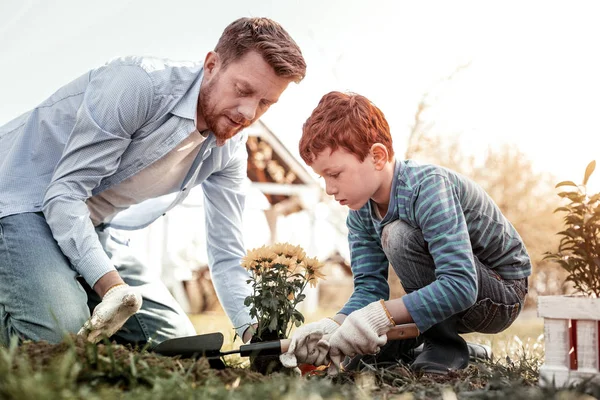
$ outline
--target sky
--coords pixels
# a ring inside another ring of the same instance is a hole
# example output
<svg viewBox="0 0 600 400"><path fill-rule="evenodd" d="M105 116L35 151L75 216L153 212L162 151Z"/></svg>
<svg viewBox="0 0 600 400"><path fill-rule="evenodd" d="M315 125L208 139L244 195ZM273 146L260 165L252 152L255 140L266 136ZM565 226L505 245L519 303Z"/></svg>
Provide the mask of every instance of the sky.
<svg viewBox="0 0 600 400"><path fill-rule="evenodd" d="M279 21L299 44L308 64L307 78L298 85L293 84L263 119L295 155L303 123L317 104L322 95L332 90L353 91L369 97L385 114L390 124L397 154L403 154L418 103L427 92L430 106L427 116L438 134L459 134L467 151L481 152L487 147L507 142L516 144L533 162L536 170L553 173L559 180L567 179L581 182L586 164L598 156L600 149L600 111L599 3L595 1L477 1L287 0L224 0L207 2L200 0L105 0L101 2L82 0L1 0L0 5L0 92L3 100L0 109L0 125L5 123L41 102L63 84L119 55L146 55L181 60L201 60L213 47L226 25L241 16L265 16ZM592 178L590 186L600 188L599 170Z"/></svg>

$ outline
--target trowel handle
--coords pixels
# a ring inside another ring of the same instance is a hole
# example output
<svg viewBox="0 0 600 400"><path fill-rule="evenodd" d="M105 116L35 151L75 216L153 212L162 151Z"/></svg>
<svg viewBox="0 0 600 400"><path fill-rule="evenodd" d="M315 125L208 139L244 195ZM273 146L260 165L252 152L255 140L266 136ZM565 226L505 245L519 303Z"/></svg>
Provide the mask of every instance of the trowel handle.
<svg viewBox="0 0 600 400"><path fill-rule="evenodd" d="M397 340L413 338L417 337L420 333L415 323L409 323L393 326L386 334L388 340ZM284 339L279 341L281 345L277 346L280 353L272 353L274 354L278 354L287 352L290 344L290 339Z"/></svg>
<svg viewBox="0 0 600 400"><path fill-rule="evenodd" d="M279 355L287 351L290 341L291 340L285 339L283 340L277 340L262 342L252 343L240 346L239 350L240 356L245 357L254 356Z"/></svg>

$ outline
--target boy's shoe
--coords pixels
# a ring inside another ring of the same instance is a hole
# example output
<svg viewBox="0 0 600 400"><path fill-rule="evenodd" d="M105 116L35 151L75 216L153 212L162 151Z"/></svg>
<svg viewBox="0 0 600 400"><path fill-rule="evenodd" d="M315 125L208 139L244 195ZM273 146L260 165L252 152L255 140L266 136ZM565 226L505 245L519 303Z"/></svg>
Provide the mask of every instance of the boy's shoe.
<svg viewBox="0 0 600 400"><path fill-rule="evenodd" d="M410 348L422 341L422 339L417 342L407 342L407 340L412 341L414 339L406 339L406 340L398 340L390 341L384 346L379 354L375 355L361 355L351 358L347 358L344 364L344 369L348 371L359 371L367 369L388 369L400 366L408 366L415 361L415 358L423 352L424 348L423 343L414 348ZM491 360L493 356L492 350L490 346L467 342L470 362L487 361Z"/></svg>
<svg viewBox="0 0 600 400"><path fill-rule="evenodd" d="M415 359L411 366L411 370L427 373L442 374L446 374L451 371L463 369L468 366L470 355L469 347L465 341L458 333L456 327L457 316L455 316L433 326L421 334L424 338L423 350Z"/></svg>
<svg viewBox="0 0 600 400"><path fill-rule="evenodd" d="M351 371L358 371L369 368L371 369L392 368L401 365L409 365L415 358L415 348L423 344L423 338L421 336L412 339L394 340L390 340L383 346L378 354L374 355L359 355L352 358L347 357L343 364L344 370Z"/></svg>
<svg viewBox="0 0 600 400"><path fill-rule="evenodd" d="M402 365L409 365L412 370L428 373L447 374L450 370L465 369L469 361L482 361L491 360L493 355L491 347L486 345L465 342L463 338L456 331L456 318L452 318L434 326L415 339L396 340L388 341L377 355L361 355L351 358L347 358L344 363L344 369L352 371L362 370L368 368L392 368Z"/></svg>
<svg viewBox="0 0 600 400"><path fill-rule="evenodd" d="M467 346L469 351L469 362L487 361L491 361L493 356L492 348L490 346L482 344L467 342ZM424 348L424 344L422 344L416 348L412 352L414 362L414 358L423 352Z"/></svg>

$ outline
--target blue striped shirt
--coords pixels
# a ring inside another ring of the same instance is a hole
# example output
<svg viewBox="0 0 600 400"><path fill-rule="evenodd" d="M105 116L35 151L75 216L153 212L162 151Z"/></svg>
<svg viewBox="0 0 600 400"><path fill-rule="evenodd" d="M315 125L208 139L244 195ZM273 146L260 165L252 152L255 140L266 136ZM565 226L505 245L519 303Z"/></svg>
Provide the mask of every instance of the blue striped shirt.
<svg viewBox="0 0 600 400"><path fill-rule="evenodd" d="M370 201L359 210L350 211L347 220L352 269L354 278L354 292L340 312L346 315L374 301L389 298L389 287L387 281L389 264L381 244L381 234L385 225L396 220L401 220L413 227L421 230L435 264L436 281L403 297L407 309L419 329L423 331L451 316L472 306L477 298L478 285L474 255L485 265L493 269L505 279L520 279L531 275L531 262L521 237L486 192L478 185L466 177L445 168L433 165L420 165L412 161L396 162L388 210L383 219L378 219Z"/></svg>
<svg viewBox="0 0 600 400"><path fill-rule="evenodd" d="M139 57L124 57L112 61L87 73L62 87L36 108L0 127L0 218L18 213L43 211L54 237L76 271L92 286L101 276L116 269L99 242L86 205L86 199L114 186L144 169L167 154L196 129L196 110L202 77L202 63L181 62ZM178 190L168 195L145 201L120 213L107 225L119 229L138 229L147 226L171 208L183 202L193 186L202 185L206 225L197 229L206 229L208 260L217 295L234 326L240 327L251 322L244 300L252 291L247 284L248 274L239 264L245 252L241 229L245 197L244 182L247 176L246 134L242 132L218 148L214 135L210 133ZM240 328L237 333L242 334L245 328Z"/></svg>

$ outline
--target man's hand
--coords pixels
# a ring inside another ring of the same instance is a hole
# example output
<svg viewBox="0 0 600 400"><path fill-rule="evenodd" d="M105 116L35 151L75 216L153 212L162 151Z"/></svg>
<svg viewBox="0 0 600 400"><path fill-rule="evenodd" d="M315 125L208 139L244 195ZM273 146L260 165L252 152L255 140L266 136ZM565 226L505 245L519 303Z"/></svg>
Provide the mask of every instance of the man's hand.
<svg viewBox="0 0 600 400"><path fill-rule="evenodd" d="M291 338L290 345L287 352L280 355L280 360L285 367L290 368L294 368L300 363L312 364L318 366L327 364L328 360L329 342L321 340L323 336L331 334L337 330L339 326L337 322L330 318L325 318L321 320L304 325L295 330Z"/></svg>
<svg viewBox="0 0 600 400"><path fill-rule="evenodd" d="M122 327L127 320L141 308L142 302L142 297L138 290L124 283L115 286L109 289L104 296L101 303L97 305L93 311L91 318L87 321L79 331L78 334L88 341L94 343L100 341L103 335L110 337Z"/></svg>
<svg viewBox="0 0 600 400"><path fill-rule="evenodd" d="M353 357L358 354L376 354L387 341L386 332L395 325L384 305L382 301L376 301L359 310L354 311L346 318L341 326L328 338L321 339L320 343L328 341L330 346L329 357L332 362L327 372L331 375L335 375L339 372L341 363L346 356Z"/></svg>
<svg viewBox="0 0 600 400"><path fill-rule="evenodd" d="M258 324L254 324L250 326L244 331L242 339L243 343L248 343L256 332L258 328Z"/></svg>

